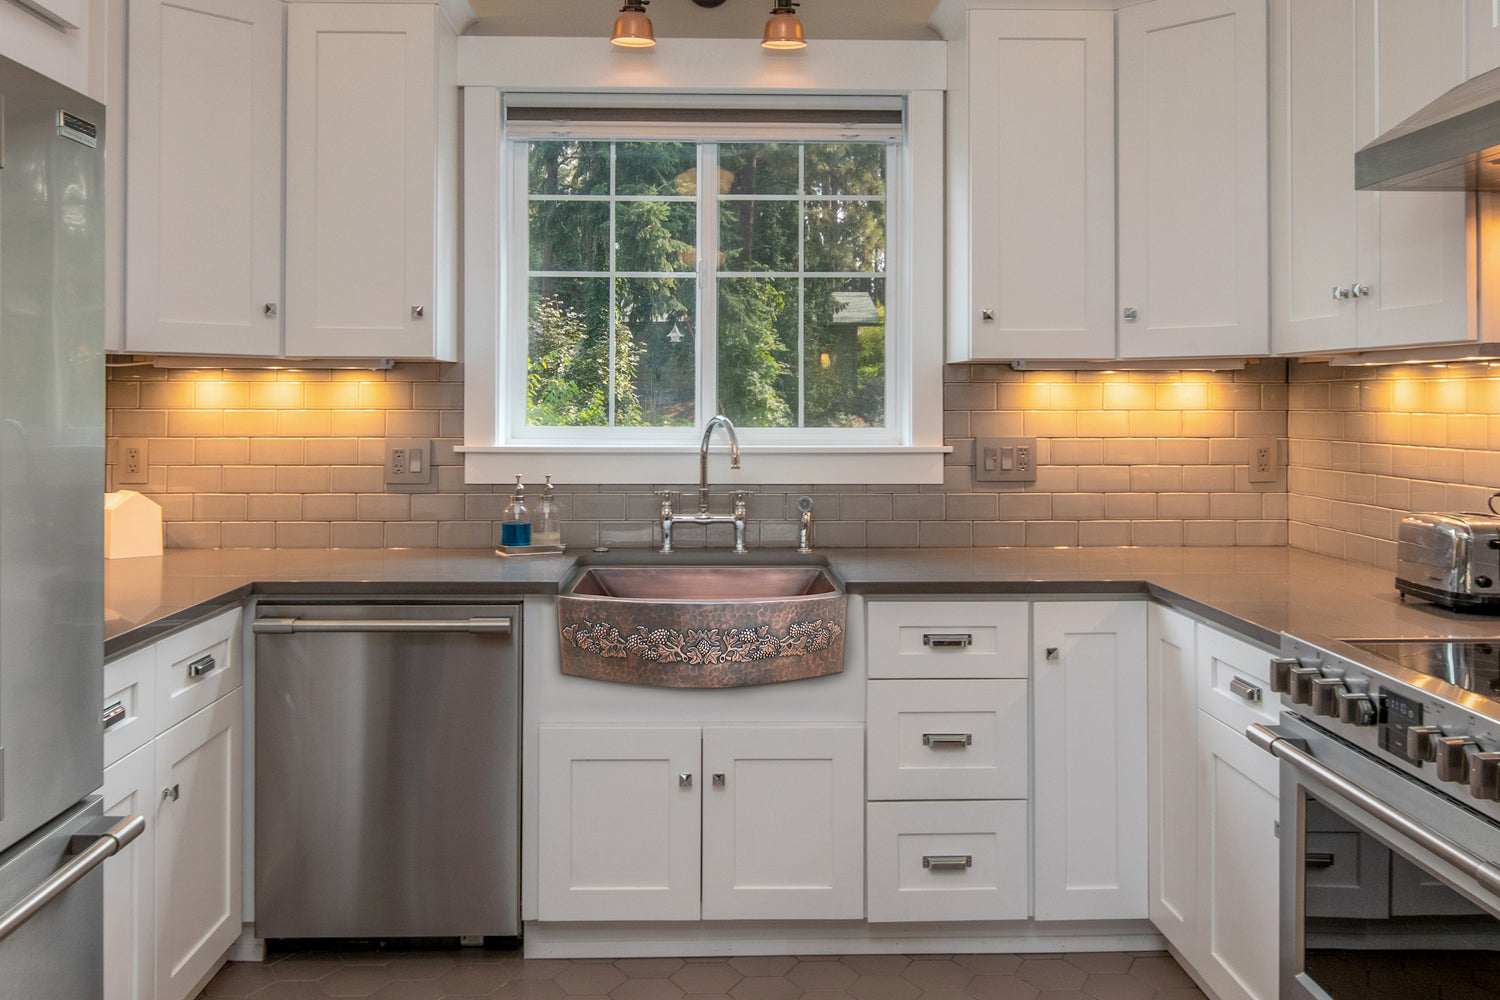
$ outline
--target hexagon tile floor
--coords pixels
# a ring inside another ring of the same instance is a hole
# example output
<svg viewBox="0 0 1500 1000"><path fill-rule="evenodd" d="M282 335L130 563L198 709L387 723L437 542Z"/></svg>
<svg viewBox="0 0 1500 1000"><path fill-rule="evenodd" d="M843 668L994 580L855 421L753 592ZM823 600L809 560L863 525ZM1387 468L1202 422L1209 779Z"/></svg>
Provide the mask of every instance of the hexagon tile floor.
<svg viewBox="0 0 1500 1000"><path fill-rule="evenodd" d="M467 949L448 951L271 954L265 963L230 963L201 993L203 1000L321 1000L332 997L366 997L372 1000L463 1000L485 997L495 1000L1121 1000L1203 1000L1203 995L1171 957L1163 952L1052 954L894 955L592 960L522 959L512 952Z"/></svg>

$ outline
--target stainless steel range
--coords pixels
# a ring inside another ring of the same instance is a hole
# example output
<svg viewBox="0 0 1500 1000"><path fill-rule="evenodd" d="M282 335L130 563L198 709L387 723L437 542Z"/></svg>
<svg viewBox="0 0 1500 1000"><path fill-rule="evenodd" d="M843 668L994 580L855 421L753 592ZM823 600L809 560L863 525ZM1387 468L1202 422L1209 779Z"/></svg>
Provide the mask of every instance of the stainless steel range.
<svg viewBox="0 0 1500 1000"><path fill-rule="evenodd" d="M1251 726L1248 737L1281 759L1282 914L1282 999L1351 1000L1395 996L1413 1000L1500 996L1500 638L1443 640L1360 639L1314 643L1283 636L1282 657L1273 661L1272 686L1292 703L1276 727Z"/></svg>

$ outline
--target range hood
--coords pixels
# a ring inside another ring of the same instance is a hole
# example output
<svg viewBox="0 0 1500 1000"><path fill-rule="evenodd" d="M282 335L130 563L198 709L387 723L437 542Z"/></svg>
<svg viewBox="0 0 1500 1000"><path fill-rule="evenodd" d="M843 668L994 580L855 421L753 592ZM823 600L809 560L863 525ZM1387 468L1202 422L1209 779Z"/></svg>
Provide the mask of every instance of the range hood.
<svg viewBox="0 0 1500 1000"><path fill-rule="evenodd" d="M1356 153L1355 160L1356 188L1360 190L1413 191L1500 191L1500 68L1458 85Z"/></svg>

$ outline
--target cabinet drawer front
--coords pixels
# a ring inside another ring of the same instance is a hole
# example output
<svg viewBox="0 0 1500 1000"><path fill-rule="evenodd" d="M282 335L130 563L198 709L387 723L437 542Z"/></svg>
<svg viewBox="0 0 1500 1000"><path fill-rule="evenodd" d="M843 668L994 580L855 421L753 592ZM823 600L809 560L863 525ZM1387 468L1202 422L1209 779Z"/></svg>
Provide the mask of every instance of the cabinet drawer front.
<svg viewBox="0 0 1500 1000"><path fill-rule="evenodd" d="M242 669L239 645L240 608L236 608L159 641L155 646L156 656L158 730L163 732L242 684Z"/></svg>
<svg viewBox="0 0 1500 1000"><path fill-rule="evenodd" d="M106 724L103 738L104 766L109 766L150 741L157 733L155 694L155 646L148 646L104 664L104 695L102 705L102 718Z"/></svg>
<svg viewBox="0 0 1500 1000"><path fill-rule="evenodd" d="M867 725L868 795L869 799L1025 799L1028 787L1027 681L1021 680L988 680L980 681L873 681L868 684Z"/></svg>
<svg viewBox="0 0 1500 1000"><path fill-rule="evenodd" d="M1281 696L1270 690L1270 661L1278 653L1247 642L1200 623L1197 628L1198 687L1201 710L1241 733L1251 723L1275 724L1281 710Z"/></svg>
<svg viewBox="0 0 1500 1000"><path fill-rule="evenodd" d="M1029 627L1027 602L903 602L871 601L868 605L868 676L872 678L933 678L1026 677L1028 672L1027 654Z"/></svg>
<svg viewBox="0 0 1500 1000"><path fill-rule="evenodd" d="M1029 867L1027 804L1023 801L927 802L872 802L867 806L868 921L877 922L1026 919L1029 915L1028 883Z"/></svg>

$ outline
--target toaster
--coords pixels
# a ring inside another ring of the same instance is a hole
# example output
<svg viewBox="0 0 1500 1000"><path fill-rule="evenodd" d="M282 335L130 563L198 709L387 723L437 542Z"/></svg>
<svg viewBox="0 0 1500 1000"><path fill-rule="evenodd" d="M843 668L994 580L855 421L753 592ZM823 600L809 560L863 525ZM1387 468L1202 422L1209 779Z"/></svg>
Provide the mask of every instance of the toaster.
<svg viewBox="0 0 1500 1000"><path fill-rule="evenodd" d="M1458 610L1500 612L1500 516L1474 513L1425 513L1406 516L1399 526L1396 577L1396 589L1403 594Z"/></svg>

